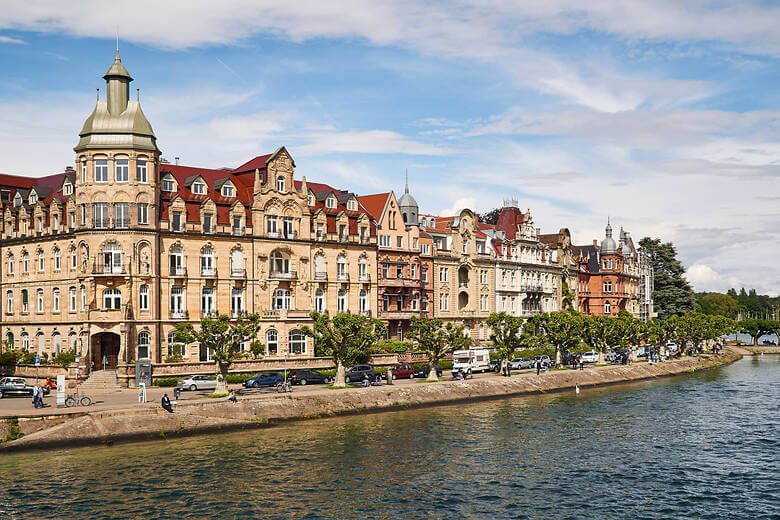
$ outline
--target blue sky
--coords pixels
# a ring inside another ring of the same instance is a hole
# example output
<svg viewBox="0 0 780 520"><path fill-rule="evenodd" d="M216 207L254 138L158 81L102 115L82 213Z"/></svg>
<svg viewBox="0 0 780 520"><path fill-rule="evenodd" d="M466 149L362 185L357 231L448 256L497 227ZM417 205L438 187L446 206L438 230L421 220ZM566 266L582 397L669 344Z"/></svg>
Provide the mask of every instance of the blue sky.
<svg viewBox="0 0 780 520"><path fill-rule="evenodd" d="M72 148L113 56L116 30L123 60L141 91L142 105L166 158L204 167L233 166L285 144L296 159L298 174L363 194L403 188L403 171L408 168L412 190L425 212L446 214L466 206L481 212L501 204L504 197L517 197L546 233L568 226L578 244L602 237L607 216L638 238L648 235L674 241L696 290L720 290L743 285L776 294L780 286L778 201L780 109L778 8L769 3L630 1L619 2L551 0L547 2L366 2L349 1L280 3L227 0L220 2L80 2L75 5L47 1L0 2L0 172L43 176L74 162Z"/></svg>

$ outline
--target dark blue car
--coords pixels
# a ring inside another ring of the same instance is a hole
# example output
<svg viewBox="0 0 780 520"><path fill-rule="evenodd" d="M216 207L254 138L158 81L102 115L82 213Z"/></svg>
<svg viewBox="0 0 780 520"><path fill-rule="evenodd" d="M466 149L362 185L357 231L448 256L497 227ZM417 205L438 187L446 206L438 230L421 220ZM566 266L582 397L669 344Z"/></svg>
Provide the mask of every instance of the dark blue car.
<svg viewBox="0 0 780 520"><path fill-rule="evenodd" d="M278 383L283 381L283 378L280 372L267 372L246 380L241 384L246 388L259 388L263 386L271 387L276 385Z"/></svg>

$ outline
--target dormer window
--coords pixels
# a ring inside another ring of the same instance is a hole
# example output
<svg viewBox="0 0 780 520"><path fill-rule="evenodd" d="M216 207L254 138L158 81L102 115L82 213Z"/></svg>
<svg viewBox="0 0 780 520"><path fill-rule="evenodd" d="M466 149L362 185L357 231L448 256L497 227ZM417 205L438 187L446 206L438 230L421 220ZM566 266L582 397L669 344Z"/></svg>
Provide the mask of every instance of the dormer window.
<svg viewBox="0 0 780 520"><path fill-rule="evenodd" d="M12 193L8 190L2 190L0 193L0 200L3 202L10 202L11 200L10 193Z"/></svg>
<svg viewBox="0 0 780 520"><path fill-rule="evenodd" d="M193 194L202 195L206 193L206 185L201 181L197 181L192 184L192 192Z"/></svg>
<svg viewBox="0 0 780 520"><path fill-rule="evenodd" d="M230 184L226 183L222 188L222 196L225 197L234 197L235 195L235 190L232 184Z"/></svg>
<svg viewBox="0 0 780 520"><path fill-rule="evenodd" d="M308 205L310 206L314 206L315 204L315 199L313 195L314 194L309 193L308 196Z"/></svg>
<svg viewBox="0 0 780 520"><path fill-rule="evenodd" d="M67 196L72 194L73 189L72 184L68 182L63 185L63 194Z"/></svg>
<svg viewBox="0 0 780 520"><path fill-rule="evenodd" d="M332 209L336 207L336 201L335 197L331 196L329 196L326 200L326 207Z"/></svg>
<svg viewBox="0 0 780 520"><path fill-rule="evenodd" d="M17 193L15 197L14 198L14 205L15 207L19 207L22 203L22 199L21 195Z"/></svg>
<svg viewBox="0 0 780 520"><path fill-rule="evenodd" d="M29 204L32 205L36 204L38 199L37 196L38 195L34 192L31 192L28 199Z"/></svg>
<svg viewBox="0 0 780 520"><path fill-rule="evenodd" d="M283 176L278 176L277 179L277 191L284 193L285 191L285 180Z"/></svg>
<svg viewBox="0 0 780 520"><path fill-rule="evenodd" d="M169 192L174 192L175 190L175 183L172 177L168 176L167 176L163 178L162 187L162 191Z"/></svg>
<svg viewBox="0 0 780 520"><path fill-rule="evenodd" d="M348 210L352 211L356 211L357 209L357 204L355 200L354 199L350 199L347 204L347 206Z"/></svg>

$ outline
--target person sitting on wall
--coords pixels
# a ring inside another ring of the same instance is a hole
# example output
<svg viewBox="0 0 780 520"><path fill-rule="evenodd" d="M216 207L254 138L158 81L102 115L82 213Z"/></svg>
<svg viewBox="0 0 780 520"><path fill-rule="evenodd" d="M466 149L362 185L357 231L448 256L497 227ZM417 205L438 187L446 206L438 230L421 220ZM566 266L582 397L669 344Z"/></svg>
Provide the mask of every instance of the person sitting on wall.
<svg viewBox="0 0 780 520"><path fill-rule="evenodd" d="M171 402L166 392L162 397L161 402L161 407L165 410L170 413L174 413L173 409L171 405Z"/></svg>

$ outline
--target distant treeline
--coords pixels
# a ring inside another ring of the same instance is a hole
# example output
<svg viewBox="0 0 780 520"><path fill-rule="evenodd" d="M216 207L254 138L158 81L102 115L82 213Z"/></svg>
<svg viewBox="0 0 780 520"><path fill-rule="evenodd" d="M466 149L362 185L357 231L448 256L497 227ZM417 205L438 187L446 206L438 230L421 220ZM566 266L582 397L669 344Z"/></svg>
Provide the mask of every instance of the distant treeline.
<svg viewBox="0 0 780 520"><path fill-rule="evenodd" d="M751 318L772 320L780 318L780 298L757 294L755 288L747 291L744 287L738 292L733 288L726 293L710 292L695 293L695 311L711 315L720 315L739 320Z"/></svg>

